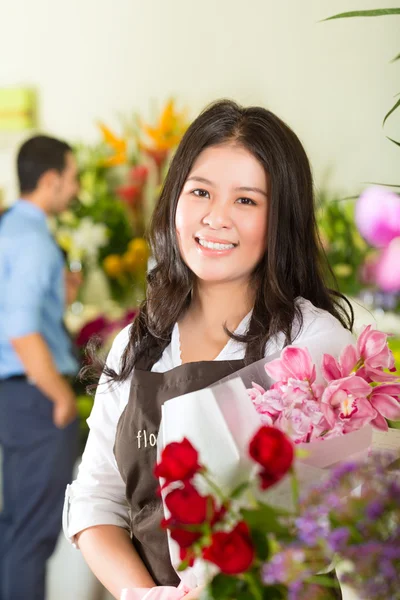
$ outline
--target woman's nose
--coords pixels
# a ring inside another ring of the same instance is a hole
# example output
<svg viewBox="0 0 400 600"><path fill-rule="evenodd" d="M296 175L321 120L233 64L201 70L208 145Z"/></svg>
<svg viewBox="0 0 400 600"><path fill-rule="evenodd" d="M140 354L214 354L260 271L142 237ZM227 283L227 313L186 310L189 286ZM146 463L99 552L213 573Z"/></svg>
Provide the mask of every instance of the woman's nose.
<svg viewBox="0 0 400 600"><path fill-rule="evenodd" d="M215 200L209 205L209 209L207 213L203 219L203 223L214 229L228 228L232 226L231 213L231 207L229 203L225 201L221 200Z"/></svg>

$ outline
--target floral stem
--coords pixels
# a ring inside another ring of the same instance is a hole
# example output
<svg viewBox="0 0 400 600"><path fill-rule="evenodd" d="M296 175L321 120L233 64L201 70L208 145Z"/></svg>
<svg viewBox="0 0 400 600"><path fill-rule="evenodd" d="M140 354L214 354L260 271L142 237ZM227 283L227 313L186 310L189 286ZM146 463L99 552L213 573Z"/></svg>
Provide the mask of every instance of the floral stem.
<svg viewBox="0 0 400 600"><path fill-rule="evenodd" d="M248 583L249 587L254 599L257 600L262 600L263 596L256 579L255 580L254 575L252 572L248 572L243 574L244 580Z"/></svg>
<svg viewBox="0 0 400 600"><path fill-rule="evenodd" d="M223 504L227 502L229 500L225 496L221 490L204 471L200 473L204 479L209 486L216 494L220 499Z"/></svg>
<svg viewBox="0 0 400 600"><path fill-rule="evenodd" d="M293 467L292 466L290 470L291 476L291 481L292 497L294 504L295 508L298 507L299 503L299 488L297 476Z"/></svg>

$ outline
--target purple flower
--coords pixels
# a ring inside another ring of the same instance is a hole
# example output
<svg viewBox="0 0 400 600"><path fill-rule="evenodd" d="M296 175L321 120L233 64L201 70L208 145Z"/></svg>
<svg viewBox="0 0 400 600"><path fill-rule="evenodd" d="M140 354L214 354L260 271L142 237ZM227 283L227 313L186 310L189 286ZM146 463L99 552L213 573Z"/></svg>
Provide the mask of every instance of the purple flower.
<svg viewBox="0 0 400 600"><path fill-rule="evenodd" d="M375 499L367 506L366 511L367 518L371 520L372 521L374 521L380 518L384 511L384 506L383 502L379 499Z"/></svg>
<svg viewBox="0 0 400 600"><path fill-rule="evenodd" d="M327 540L330 547L334 552L338 552L344 549L348 541L350 535L350 531L345 527L341 527L334 530L329 536Z"/></svg>
<svg viewBox="0 0 400 600"><path fill-rule="evenodd" d="M306 515L298 518L295 522L298 529L299 540L308 546L315 546L319 540L324 539L328 532L329 526L326 519L315 519L315 517Z"/></svg>

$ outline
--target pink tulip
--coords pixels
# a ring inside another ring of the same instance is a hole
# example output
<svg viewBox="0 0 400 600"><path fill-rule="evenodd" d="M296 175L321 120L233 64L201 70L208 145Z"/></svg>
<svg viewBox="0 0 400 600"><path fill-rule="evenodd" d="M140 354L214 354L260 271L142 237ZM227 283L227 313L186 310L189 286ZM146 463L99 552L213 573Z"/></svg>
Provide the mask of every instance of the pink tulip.
<svg viewBox="0 0 400 600"><path fill-rule="evenodd" d="M356 206L355 219L359 230L362 236L372 245L378 247L384 247L390 243L395 237L400 236L400 198L394 193L384 188L376 187L370 187L361 194Z"/></svg>
<svg viewBox="0 0 400 600"><path fill-rule="evenodd" d="M396 292L400 291L400 237L395 237L383 251L378 262L376 270L376 283L384 292Z"/></svg>
<svg viewBox="0 0 400 600"><path fill-rule="evenodd" d="M316 370L315 366L312 362L311 356L306 348L300 348L293 346L288 346L282 351L281 358L273 361L265 365L265 370L271 378L282 383L286 383L289 378L306 381L314 383L316 375Z"/></svg>
<svg viewBox="0 0 400 600"><path fill-rule="evenodd" d="M343 430L344 433L358 429L364 426L377 416L377 413L370 403L367 398L371 391L370 385L363 379L354 374L348 377L330 382L324 392L321 401L321 409L331 429L339 421L344 421L345 423Z"/></svg>

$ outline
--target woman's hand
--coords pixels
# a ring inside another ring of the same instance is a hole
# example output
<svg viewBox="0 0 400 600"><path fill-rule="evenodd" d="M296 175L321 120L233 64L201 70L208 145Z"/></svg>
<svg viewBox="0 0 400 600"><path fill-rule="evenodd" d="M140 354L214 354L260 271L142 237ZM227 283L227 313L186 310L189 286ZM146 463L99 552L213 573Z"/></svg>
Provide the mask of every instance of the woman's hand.
<svg viewBox="0 0 400 600"><path fill-rule="evenodd" d="M205 585L201 585L203 586L199 586L190 591L189 593L184 596L184 600L195 600L199 599L202 593L205 588Z"/></svg>

